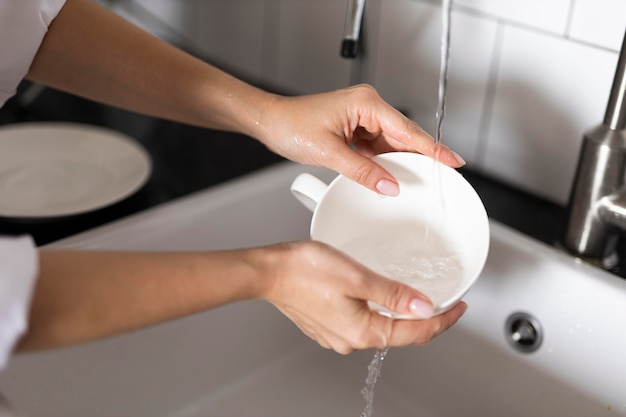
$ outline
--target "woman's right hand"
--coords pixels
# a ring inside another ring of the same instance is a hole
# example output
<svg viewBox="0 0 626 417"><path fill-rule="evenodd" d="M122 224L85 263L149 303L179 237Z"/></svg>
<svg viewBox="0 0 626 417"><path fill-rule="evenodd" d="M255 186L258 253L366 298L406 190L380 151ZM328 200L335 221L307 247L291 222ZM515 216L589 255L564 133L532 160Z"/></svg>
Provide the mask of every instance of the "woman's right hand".
<svg viewBox="0 0 626 417"><path fill-rule="evenodd" d="M408 286L375 273L341 252L323 243L314 240L279 244L270 247L275 255L272 264L273 274L271 283L260 297L270 302L297 325L304 333L324 347L345 354L361 349L425 344L452 326L466 310L466 303L460 302L446 313L432 317L433 311L429 300L418 291ZM401 320L385 317L369 309L367 300L375 302L393 311L412 314L419 320Z"/></svg>
<svg viewBox="0 0 626 417"><path fill-rule="evenodd" d="M39 274L29 317L28 333L21 339L19 348L32 350L71 345L110 336L204 311L237 301L263 299L273 304L305 333L324 347L346 354L358 349L424 344L454 324L465 311L465 304L461 302L448 312L435 317L428 299L416 290L375 273L341 252L321 242L301 241L261 247L207 252L135 252L44 249L39 251ZM368 299L391 310L414 315L422 320L396 320L384 317L368 308Z"/></svg>

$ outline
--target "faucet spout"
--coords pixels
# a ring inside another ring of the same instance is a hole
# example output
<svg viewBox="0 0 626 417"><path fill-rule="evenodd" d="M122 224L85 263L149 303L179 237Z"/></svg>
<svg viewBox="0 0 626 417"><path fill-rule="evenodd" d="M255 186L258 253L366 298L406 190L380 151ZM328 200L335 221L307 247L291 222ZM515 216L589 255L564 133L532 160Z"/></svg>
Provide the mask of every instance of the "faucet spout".
<svg viewBox="0 0 626 417"><path fill-rule="evenodd" d="M365 6L365 0L348 0L345 24L344 29L344 34L341 46L341 56L345 58L356 58L360 51L360 47L362 42L361 38L362 22Z"/></svg>
<svg viewBox="0 0 626 417"><path fill-rule="evenodd" d="M616 246L621 230L626 230L626 33L625 35L603 123L587 132L584 136L568 207L569 215L562 241L564 247L575 255L599 264L604 267L611 268L617 263Z"/></svg>

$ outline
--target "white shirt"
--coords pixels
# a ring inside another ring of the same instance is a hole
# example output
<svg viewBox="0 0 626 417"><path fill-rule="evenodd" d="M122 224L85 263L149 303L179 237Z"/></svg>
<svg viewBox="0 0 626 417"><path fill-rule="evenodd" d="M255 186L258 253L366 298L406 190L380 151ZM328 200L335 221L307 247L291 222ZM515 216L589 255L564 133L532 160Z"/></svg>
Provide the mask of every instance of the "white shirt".
<svg viewBox="0 0 626 417"><path fill-rule="evenodd" d="M0 237L0 369L4 368L17 341L27 328L27 320L31 298L38 270L37 250L33 241L29 236L15 237Z"/></svg>
<svg viewBox="0 0 626 417"><path fill-rule="evenodd" d="M0 0L0 108L10 97L15 94L17 86L26 75L36 53L47 31L49 25L59 12L66 0Z"/></svg>
<svg viewBox="0 0 626 417"><path fill-rule="evenodd" d="M18 85L25 76L44 37L51 22L57 16L66 0L0 0L0 107L14 94ZM27 328L29 307L38 270L37 250L31 237L0 237L0 370L4 368L16 343Z"/></svg>

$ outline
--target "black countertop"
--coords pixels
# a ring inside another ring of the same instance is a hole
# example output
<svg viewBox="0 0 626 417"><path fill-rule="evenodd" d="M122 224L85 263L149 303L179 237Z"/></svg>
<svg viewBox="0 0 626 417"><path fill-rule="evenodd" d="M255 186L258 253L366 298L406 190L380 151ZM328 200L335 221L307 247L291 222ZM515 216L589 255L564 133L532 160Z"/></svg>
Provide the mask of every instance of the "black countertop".
<svg viewBox="0 0 626 417"><path fill-rule="evenodd" d="M31 234L38 245L43 245L165 202L226 181L284 160L268 150L260 143L248 137L238 134L208 130L144 116L95 103L50 89L46 89L28 106L21 105L18 96L11 99L0 111L0 124L40 121L54 121L75 122L107 127L126 134L141 144L150 155L152 162L152 172L147 182L137 193L111 206L84 214L38 222L30 222L0 217L0 234ZM27 82L20 89L26 89Z"/></svg>
<svg viewBox="0 0 626 417"><path fill-rule="evenodd" d="M153 171L145 185L133 195L111 206L88 213L48 221L28 222L0 217L0 234L31 234L39 246L115 220L271 165L284 160L253 139L239 134L208 130L148 117L98 104L50 89L45 89L28 105L21 104L20 95L31 85L25 82L20 88L20 93L0 109L0 125L33 121L60 121L84 123L111 128L129 135L145 147L152 159ZM564 225L566 214L565 208L517 189L463 167L461 172L472 184L483 200L489 216L523 233L550 245L558 247L558 240ZM611 271L626 278L626 261ZM620 254L626 255L626 243L620 245Z"/></svg>

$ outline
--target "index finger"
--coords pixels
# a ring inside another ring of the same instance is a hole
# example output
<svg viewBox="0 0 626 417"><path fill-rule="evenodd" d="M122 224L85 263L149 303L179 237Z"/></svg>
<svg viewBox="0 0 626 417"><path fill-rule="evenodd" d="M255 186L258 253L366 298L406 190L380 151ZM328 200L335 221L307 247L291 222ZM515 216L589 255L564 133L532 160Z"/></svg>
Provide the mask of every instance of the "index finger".
<svg viewBox="0 0 626 417"><path fill-rule="evenodd" d="M400 111L387 104L386 105L380 118L380 126L384 135L388 138L404 145L407 151L415 151L433 158L451 167L456 168L465 165L465 161L460 156L445 145L441 143L436 143L433 137L421 128L419 124L403 115Z"/></svg>

